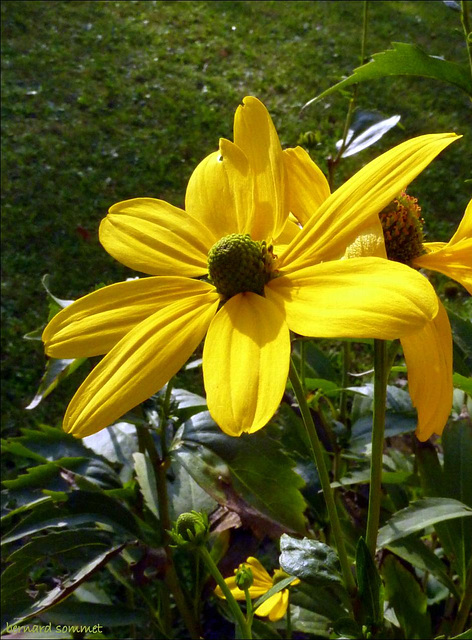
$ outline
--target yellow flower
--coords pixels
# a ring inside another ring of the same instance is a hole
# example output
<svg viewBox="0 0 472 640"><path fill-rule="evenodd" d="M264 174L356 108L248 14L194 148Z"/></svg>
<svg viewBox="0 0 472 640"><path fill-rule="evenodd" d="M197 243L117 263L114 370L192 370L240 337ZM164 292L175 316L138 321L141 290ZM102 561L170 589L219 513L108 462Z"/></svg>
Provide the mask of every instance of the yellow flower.
<svg viewBox="0 0 472 640"><path fill-rule="evenodd" d="M410 330L400 337L407 365L410 395L418 413L418 423L416 434L419 440L425 441L434 433L441 434L450 413L452 404L452 335L446 311L438 297L438 312L434 319L417 330ZM312 228L319 226L323 215L322 204L329 199L329 187L321 172L304 150L299 148L285 151L288 179L292 196L291 209L301 223ZM411 267L423 267L440 271L460 281L470 293L472 286L472 206L470 202L465 215L456 233L449 243L424 243L423 247L429 253L411 259ZM387 257L383 231L379 218L380 209L374 209L356 226L356 217L351 218L351 235L346 234L346 246L344 252L345 258L357 258L367 256ZM309 185L316 183L316 188L310 192ZM331 253L327 258L341 257ZM405 180L403 188L410 180ZM320 182L324 188L319 188Z"/></svg>
<svg viewBox="0 0 472 640"><path fill-rule="evenodd" d="M105 355L72 398L64 419L64 429L81 438L109 425L156 392L176 374L204 338L203 373L209 411L224 432L235 436L262 428L274 414L285 390L290 354L290 330L307 336L395 338L420 327L437 314L437 298L427 280L406 266L375 258L330 261L341 255L353 230L383 207L443 149L455 139L454 133L419 137L396 147L365 167L321 204L316 226L310 219L302 232L288 217L292 194L285 189L286 158L267 110L257 98L247 97L235 112L234 143L222 138L218 151L205 158L196 168L188 184L184 211L158 199L140 198L114 204L100 226L100 240L107 251L126 266L153 276L115 284L83 297L54 317L42 334L47 354L55 358Z"/></svg>
<svg viewBox="0 0 472 640"><path fill-rule="evenodd" d="M259 598L272 588L276 583L289 576L280 570L275 570L272 578L259 561L253 557L248 557L245 563L235 570L235 574L244 564L251 569L253 577L253 584L248 590L249 594L252 599ZM262 617L268 616L271 621L278 621L284 616L287 610L289 599L289 590L286 588L271 596L260 606L256 609L255 614ZM224 579L236 601L237 600L245 600L245 592L237 587L235 576ZM216 587L215 594L223 599L225 598L220 587ZM295 579L289 586L294 586L300 583L300 579Z"/></svg>

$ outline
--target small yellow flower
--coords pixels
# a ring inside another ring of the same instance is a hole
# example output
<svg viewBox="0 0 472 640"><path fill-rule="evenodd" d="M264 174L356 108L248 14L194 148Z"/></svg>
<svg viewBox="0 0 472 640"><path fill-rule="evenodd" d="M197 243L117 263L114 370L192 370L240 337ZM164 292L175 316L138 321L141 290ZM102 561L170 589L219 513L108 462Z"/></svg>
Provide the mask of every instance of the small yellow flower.
<svg viewBox="0 0 472 640"><path fill-rule="evenodd" d="M387 258L385 241L395 250L388 256L417 268L422 267L439 271L459 281L472 294L472 206L471 202L457 231L449 243L422 243L419 212L416 201L404 193L396 199L397 206L395 211L390 211L390 207L374 210L360 221L356 230L354 217L350 236L346 234L345 258L359 258L363 256ZM446 311L438 297L438 311L433 320L419 328L407 330L400 338L407 364L410 396L418 412L418 423L416 434L419 440L425 441L434 433L441 435L451 410L453 389L452 380L452 335ZM291 210L300 222L306 226L320 226L322 217L322 204L328 200L330 192L326 179L323 183L323 189L319 188L321 172L305 151L298 148L286 151L288 181L292 195ZM413 242L406 250L405 236L410 235ZM379 219L379 214L383 210L384 230ZM408 219L405 209L409 206L412 214ZM395 228L389 226L395 221L401 223ZM328 258L341 257L331 254ZM408 183L407 179L402 188ZM310 191L310 184L314 185ZM409 250L414 252L408 255Z"/></svg>
<svg viewBox="0 0 472 640"><path fill-rule="evenodd" d="M248 557L246 561L234 571L235 575L239 569L245 565L251 569L253 577L253 584L248 590L250 597L253 599L259 598L272 588L276 583L290 576L281 570L275 570L272 578L259 561L253 557ZM272 621L278 621L284 616L287 610L289 599L289 590L286 588L271 596L260 606L256 609L255 614L262 617L268 617ZM235 576L224 579L236 601L237 600L245 600L245 592L237 587ZM223 599L225 598L220 587L216 587L215 594ZM290 585L290 587L300 583L300 579L295 579Z"/></svg>
<svg viewBox="0 0 472 640"><path fill-rule="evenodd" d="M235 113L234 142L221 139L218 151L209 155L196 168L186 189L186 211L154 198L131 199L114 205L100 226L100 239L106 250L122 264L152 276L111 285L81 298L55 316L42 333L47 355L58 358L105 355L74 395L64 416L64 430L82 438L108 426L156 392L177 373L204 338L203 373L209 411L225 433L235 436L262 428L275 413L285 390L290 358L290 331L312 337L347 337L392 339L419 328L437 314L437 299L431 286L417 272L401 264L374 258L339 260L355 231L378 212L444 148L456 139L454 133L422 136L395 147L369 164L329 197L319 175L311 189L325 198L315 219L310 219L302 231L288 217L294 199L304 196L286 188L287 153L282 151L274 125L264 105L254 97L246 97Z"/></svg>

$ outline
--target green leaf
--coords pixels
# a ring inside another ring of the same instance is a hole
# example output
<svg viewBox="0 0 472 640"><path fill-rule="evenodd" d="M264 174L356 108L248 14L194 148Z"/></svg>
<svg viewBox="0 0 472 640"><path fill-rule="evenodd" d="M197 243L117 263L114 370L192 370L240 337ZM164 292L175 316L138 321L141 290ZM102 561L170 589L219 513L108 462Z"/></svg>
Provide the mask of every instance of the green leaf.
<svg viewBox="0 0 472 640"><path fill-rule="evenodd" d="M472 96L472 81L467 67L446 61L438 57L429 55L416 45L412 44L393 42L393 49L388 50L374 54L370 62L355 69L351 75L306 103L303 108L336 91L361 82L392 76L405 75L428 77L452 84Z"/></svg>
<svg viewBox="0 0 472 640"><path fill-rule="evenodd" d="M298 533L306 532L304 513L306 506L300 490L305 483L293 470L293 462L281 449L279 444L263 433L251 434L235 438L224 434L211 418L208 412L203 412L191 417L179 430L171 447L173 458L179 462L202 488L219 503L238 513L245 523L264 533L275 535L287 530Z"/></svg>
<svg viewBox="0 0 472 640"><path fill-rule="evenodd" d="M142 453L138 452L133 454L134 466L139 486L144 499L144 502L153 515L159 520L159 515L158 498L156 484L156 480L153 467L149 459L149 457Z"/></svg>
<svg viewBox="0 0 472 640"><path fill-rule="evenodd" d="M446 495L451 498L457 499L463 504L472 507L472 433L470 419L449 423L445 428L442 435L442 441L444 456L443 477ZM458 521L449 523L451 536L454 542L454 565L461 579L463 586L465 586L467 567L472 556L472 520L464 518Z"/></svg>
<svg viewBox="0 0 472 640"><path fill-rule="evenodd" d="M458 373L453 373L453 383L454 387L460 389L471 396L472 396L472 377L466 377Z"/></svg>
<svg viewBox="0 0 472 640"><path fill-rule="evenodd" d="M122 551L126 543L123 543L102 553L86 564L78 571L70 577L65 579L60 585L53 589L43 598L39 601L35 602L18 617L16 622L19 624L30 618L41 614L66 598L83 582L87 580L97 571L104 566L116 555Z"/></svg>
<svg viewBox="0 0 472 640"><path fill-rule="evenodd" d="M451 640L472 640L472 628L468 629L468 630L457 636L451 637Z"/></svg>
<svg viewBox="0 0 472 640"><path fill-rule="evenodd" d="M381 579L371 554L362 536L359 540L356 551L356 572L359 594L365 613L365 619L368 624L379 625L383 622L383 614L384 592Z"/></svg>
<svg viewBox="0 0 472 640"><path fill-rule="evenodd" d="M335 621L348 615L349 604L343 601L347 596L338 585L318 586L312 586L305 583L300 583L290 596L292 629L308 634L317 638L329 637L329 631Z"/></svg>
<svg viewBox="0 0 472 640"><path fill-rule="evenodd" d="M25 408L31 410L38 406L41 402L46 397L66 378L79 368L83 363L87 361L87 358L63 359L58 359L50 358L47 362L44 374L34 397L31 401Z"/></svg>
<svg viewBox="0 0 472 640"><path fill-rule="evenodd" d="M399 511L392 516L385 526L379 530L377 544L379 549L395 541L422 530L427 527L442 521L457 518L472 516L472 508L471 508L456 500L445 498L427 498L416 501L406 508Z"/></svg>
<svg viewBox="0 0 472 640"><path fill-rule="evenodd" d="M456 599L461 599L455 585L448 574L446 564L428 547L420 540L416 537L410 536L390 543L385 547L390 551L422 571L427 572L436 577L440 582L446 586Z"/></svg>
<svg viewBox="0 0 472 640"><path fill-rule="evenodd" d="M472 372L472 322L463 318L449 310L447 310L448 315L451 326L454 344L454 369L463 376L470 376Z"/></svg>
<svg viewBox="0 0 472 640"><path fill-rule="evenodd" d="M387 600L394 610L406 638L413 640L420 639L432 639L431 621L427 608L427 597L422 591L416 579L392 554L385 558L382 567L382 572L385 582L385 591Z"/></svg>
<svg viewBox="0 0 472 640"><path fill-rule="evenodd" d="M194 510L200 512L211 513L217 506L217 502L205 491L199 485L182 465L176 462L170 467L174 475L172 482L168 483L169 505L170 516L174 521L182 513Z"/></svg>
<svg viewBox="0 0 472 640"><path fill-rule="evenodd" d="M118 607L112 604L108 605L91 602L76 602L69 599L67 601L61 602L42 614L42 618L55 624L70 626L90 626L101 625L109 627L113 627L136 624L141 625L145 625L148 621L148 617L147 612L135 609L130 609L122 605Z"/></svg>
<svg viewBox="0 0 472 640"><path fill-rule="evenodd" d="M281 554L279 559L280 565L285 572L315 586L331 584L338 584L342 583L339 561L337 556L333 549L327 545L318 541L305 538L301 540L293 538L286 534L283 534L280 540L280 546Z"/></svg>
<svg viewBox="0 0 472 640"><path fill-rule="evenodd" d="M109 462L121 465L120 478L123 483L127 482L132 478L133 470L133 461L132 456L138 449L138 442L136 430L136 426L127 422L121 421L94 434L83 438L82 442L88 451L92 451L105 459Z"/></svg>

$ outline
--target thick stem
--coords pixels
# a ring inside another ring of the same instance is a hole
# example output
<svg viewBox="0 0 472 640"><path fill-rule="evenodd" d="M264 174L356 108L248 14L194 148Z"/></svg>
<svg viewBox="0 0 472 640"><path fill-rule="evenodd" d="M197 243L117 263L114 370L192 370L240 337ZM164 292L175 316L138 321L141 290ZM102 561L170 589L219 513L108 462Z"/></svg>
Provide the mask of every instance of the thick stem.
<svg viewBox="0 0 472 640"><path fill-rule="evenodd" d="M349 384L349 375L348 375L351 364L351 345L349 341L345 341L343 344L343 360L342 383L342 390L340 396L340 410L339 417L341 422L346 426L348 421L347 418L347 393L346 389Z"/></svg>
<svg viewBox="0 0 472 640"><path fill-rule="evenodd" d="M171 528L171 522L169 514L169 505L167 489L166 468L166 460L161 460L151 434L147 429L142 429L142 435L154 469L159 507L159 512L163 541L167 562L167 569L165 579L167 585L174 597L175 602L179 611L192 639L199 639L200 635L197 623L193 616L191 608L188 604L181 588L174 564L172 551L169 545L170 538L168 532Z"/></svg>
<svg viewBox="0 0 472 640"><path fill-rule="evenodd" d="M330 478L325 463L323 451L300 381L293 362L290 362L290 380L296 396L310 443L315 464L317 468L325 500L327 506L328 514L340 562L345 585L350 594L354 597L356 588L345 546L344 539L335 503L333 491L330 484Z"/></svg>
<svg viewBox="0 0 472 640"><path fill-rule="evenodd" d="M468 616L471 610L472 604L472 560L469 564L466 581L464 592L458 610L457 616L452 627L450 636L454 637L461 634L467 621Z"/></svg>
<svg viewBox="0 0 472 640"><path fill-rule="evenodd" d="M241 638L250 640L252 638L251 629L246 620L237 602L231 592L212 557L205 546L198 547L198 551L209 572L216 581L227 601L233 616L235 623L239 626L241 633Z"/></svg>
<svg viewBox="0 0 472 640"><path fill-rule="evenodd" d="M372 438L372 445L369 498L366 540L367 546L373 558L375 556L379 522L381 495L381 486L385 422L386 400L386 387L388 371L387 345L386 341L375 339L374 344L374 404Z"/></svg>

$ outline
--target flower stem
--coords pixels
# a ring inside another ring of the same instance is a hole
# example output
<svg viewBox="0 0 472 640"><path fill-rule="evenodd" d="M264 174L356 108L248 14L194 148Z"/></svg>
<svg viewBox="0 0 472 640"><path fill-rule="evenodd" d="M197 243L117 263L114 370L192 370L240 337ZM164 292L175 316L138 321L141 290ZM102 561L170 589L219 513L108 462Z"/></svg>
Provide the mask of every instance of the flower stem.
<svg viewBox="0 0 472 640"><path fill-rule="evenodd" d="M345 546L344 539L335 503L333 491L330 484L330 478L325 463L323 451L303 390L302 386L295 367L291 360L289 377L296 396L310 443L315 464L317 468L326 504L340 562L345 585L349 593L354 596L356 588Z"/></svg>
<svg viewBox="0 0 472 640"><path fill-rule="evenodd" d="M351 364L351 346L349 341L343 341L343 359L342 382L342 390L340 396L340 406L339 419L346 427L348 426L347 405L347 393L346 389L349 384L349 375L348 375Z"/></svg>
<svg viewBox="0 0 472 640"><path fill-rule="evenodd" d="M472 559L469 564L466 581L464 592L460 603L456 618L453 625L450 636L453 637L460 635L462 633L472 606Z"/></svg>
<svg viewBox="0 0 472 640"><path fill-rule="evenodd" d="M374 344L374 404L373 421L369 500L366 539L367 546L373 558L375 556L379 522L381 495L382 468L386 403L386 385L389 371L388 366L387 341L375 339Z"/></svg>
<svg viewBox="0 0 472 640"><path fill-rule="evenodd" d="M469 20L468 7L468 2L465 0L461 0L461 20L464 32L469 61L472 74L472 40L470 24Z"/></svg>
<svg viewBox="0 0 472 640"><path fill-rule="evenodd" d="M246 620L237 602L231 592L219 570L216 564L212 558L206 546L203 545L197 548L197 549L201 557L209 572L215 580L219 587L220 587L232 613L235 623L239 626L241 634L239 637L250 640L252 638L251 629Z"/></svg>
<svg viewBox="0 0 472 640"><path fill-rule="evenodd" d="M161 460L155 444L151 434L148 429L142 428L142 437L154 469L159 507L159 513L164 547L168 564L165 579L168 587L174 597L175 602L179 611L192 639L197 639L201 637L198 629L198 625L186 600L183 592L181 588L174 564L172 551L169 545L169 535L167 532L172 528L169 512L169 505L167 489L166 468L167 460Z"/></svg>

